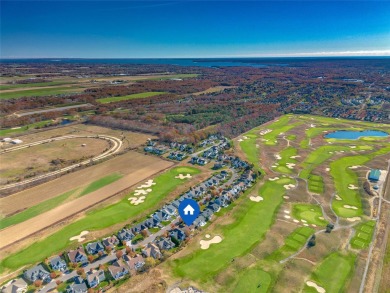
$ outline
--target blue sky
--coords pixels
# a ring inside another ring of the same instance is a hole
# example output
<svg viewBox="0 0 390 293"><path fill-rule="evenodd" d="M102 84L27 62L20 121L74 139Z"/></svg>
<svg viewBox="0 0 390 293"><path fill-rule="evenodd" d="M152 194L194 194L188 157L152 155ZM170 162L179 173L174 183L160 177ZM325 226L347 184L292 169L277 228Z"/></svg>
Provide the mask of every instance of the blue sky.
<svg viewBox="0 0 390 293"><path fill-rule="evenodd" d="M302 1L251 1L247 2L239 1L160 1L156 2L148 1L139 2L133 1L106 2L102 1L6 1L1 0L1 58L43 57L122 58L198 57L302 56L345 55L390 55L390 1Z"/></svg>

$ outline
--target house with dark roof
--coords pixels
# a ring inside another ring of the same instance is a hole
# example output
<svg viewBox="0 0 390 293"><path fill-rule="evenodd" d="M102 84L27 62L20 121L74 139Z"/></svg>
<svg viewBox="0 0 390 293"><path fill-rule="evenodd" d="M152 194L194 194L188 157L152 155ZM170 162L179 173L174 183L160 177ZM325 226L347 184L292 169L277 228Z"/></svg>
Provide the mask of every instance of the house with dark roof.
<svg viewBox="0 0 390 293"><path fill-rule="evenodd" d="M175 247L175 245L170 238L161 238L155 241L157 245L160 249L161 250L169 250Z"/></svg>
<svg viewBox="0 0 390 293"><path fill-rule="evenodd" d="M49 261L51 268L56 271L63 271L67 270L67 265L65 261L60 256L56 256L49 260Z"/></svg>
<svg viewBox="0 0 390 293"><path fill-rule="evenodd" d="M220 206L216 203L216 201L212 202L208 205L207 209L208 208L211 209L213 213L218 212L220 210Z"/></svg>
<svg viewBox="0 0 390 293"><path fill-rule="evenodd" d="M176 228L174 229L169 232L169 236L174 238L181 242L182 241L184 241L186 237L186 234L180 229Z"/></svg>
<svg viewBox="0 0 390 293"><path fill-rule="evenodd" d="M150 229L151 228L156 227L159 223L161 221L158 221L154 218L149 218L147 219L143 222L146 227Z"/></svg>
<svg viewBox="0 0 390 293"><path fill-rule="evenodd" d="M144 223L140 223L138 224L133 227L132 226L132 231L134 234L138 234L139 233L143 230L147 229L147 228Z"/></svg>
<svg viewBox="0 0 390 293"><path fill-rule="evenodd" d="M167 213L163 208L161 211L158 211L153 214L153 219L157 220L158 222L167 221L171 218L171 215Z"/></svg>
<svg viewBox="0 0 390 293"><path fill-rule="evenodd" d="M113 236L108 237L104 239L103 239L102 243L104 247L108 247L113 248L120 243L118 239L115 235L111 235Z"/></svg>
<svg viewBox="0 0 390 293"><path fill-rule="evenodd" d="M24 273L24 277L28 280L32 282L34 282L37 280L41 280L45 282L50 282L51 278L50 279L50 274L41 264L38 265L25 271Z"/></svg>
<svg viewBox="0 0 390 293"><path fill-rule="evenodd" d="M99 285L101 282L105 280L105 275L103 270L95 270L97 271L87 273L87 277L86 277L89 287L93 288Z"/></svg>
<svg viewBox="0 0 390 293"><path fill-rule="evenodd" d="M87 262L87 257L83 247L81 246L74 250L70 250L68 254L68 259L69 257L70 262L75 263L82 263Z"/></svg>
<svg viewBox="0 0 390 293"><path fill-rule="evenodd" d="M123 259L128 266L130 270L135 271L141 271L145 264L144 258L140 255L136 255L135 257L131 257L127 255L125 255L124 254Z"/></svg>
<svg viewBox="0 0 390 293"><path fill-rule="evenodd" d="M109 266L108 265L108 270L113 278L116 280L118 280L124 277L128 274L129 274L129 270L122 264L122 261L116 261Z"/></svg>
<svg viewBox="0 0 390 293"><path fill-rule="evenodd" d="M97 241L96 242L92 242L87 244L86 247L87 253L93 255L104 251L104 247L101 242Z"/></svg>
<svg viewBox="0 0 390 293"><path fill-rule="evenodd" d="M1 288L1 292L4 293L23 293L27 292L27 290L28 284L21 278L17 279L14 279L9 282L2 287Z"/></svg>
<svg viewBox="0 0 390 293"><path fill-rule="evenodd" d="M131 241L135 236L131 230L124 228L123 229L119 231L117 235L119 240L124 241Z"/></svg>
<svg viewBox="0 0 390 293"><path fill-rule="evenodd" d="M142 254L146 257L152 257L156 259L160 259L162 256L161 252L157 245L153 243L148 243L144 249L142 249Z"/></svg>
<svg viewBox="0 0 390 293"><path fill-rule="evenodd" d="M74 283L69 285L66 288L66 293L87 293L88 291L87 285L85 283L77 284Z"/></svg>
<svg viewBox="0 0 390 293"><path fill-rule="evenodd" d="M203 215L201 215L194 221L193 225L196 227L202 227L206 225L206 220Z"/></svg>
<svg viewBox="0 0 390 293"><path fill-rule="evenodd" d="M210 208L206 208L201 214L206 220L207 221L208 221L212 218L213 214L213 212Z"/></svg>

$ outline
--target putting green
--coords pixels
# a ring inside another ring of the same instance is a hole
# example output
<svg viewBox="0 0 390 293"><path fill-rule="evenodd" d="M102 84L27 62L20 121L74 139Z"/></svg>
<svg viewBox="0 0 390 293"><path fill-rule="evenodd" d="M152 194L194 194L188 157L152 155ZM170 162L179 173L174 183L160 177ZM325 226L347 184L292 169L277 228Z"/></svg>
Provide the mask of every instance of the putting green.
<svg viewBox="0 0 390 293"><path fill-rule="evenodd" d="M361 223L356 226L355 227L355 233L354 237L350 240L351 247L357 249L363 249L368 248L372 240L372 238L375 227L376 222L373 220L367 222Z"/></svg>
<svg viewBox="0 0 390 293"><path fill-rule="evenodd" d="M303 220L305 221L309 224L313 224L319 226L325 226L329 223L323 219L323 214L320 206L311 204L293 204L292 213L293 217L298 220Z"/></svg>
<svg viewBox="0 0 390 293"><path fill-rule="evenodd" d="M240 293L245 292L259 292L268 293L272 280L271 275L264 271L258 268L246 270L241 274L237 277L238 283L232 292Z"/></svg>

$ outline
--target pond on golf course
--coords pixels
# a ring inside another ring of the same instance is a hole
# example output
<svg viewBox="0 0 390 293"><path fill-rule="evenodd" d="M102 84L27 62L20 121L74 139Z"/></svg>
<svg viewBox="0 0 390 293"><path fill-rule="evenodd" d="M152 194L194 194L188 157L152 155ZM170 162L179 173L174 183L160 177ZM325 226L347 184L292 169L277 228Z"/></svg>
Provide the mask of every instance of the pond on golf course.
<svg viewBox="0 0 390 293"><path fill-rule="evenodd" d="M339 131L332 132L325 135L325 138L341 139L354 140L358 139L362 137L385 137L389 136L389 134L383 131L375 130L355 131L343 130L337 130Z"/></svg>

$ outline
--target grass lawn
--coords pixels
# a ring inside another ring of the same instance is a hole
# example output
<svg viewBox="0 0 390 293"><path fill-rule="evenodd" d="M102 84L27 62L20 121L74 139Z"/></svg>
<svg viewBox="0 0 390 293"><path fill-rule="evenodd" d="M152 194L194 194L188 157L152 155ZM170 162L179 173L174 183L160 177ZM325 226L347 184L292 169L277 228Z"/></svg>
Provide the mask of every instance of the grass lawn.
<svg viewBox="0 0 390 293"><path fill-rule="evenodd" d="M285 240L285 244L270 254L267 259L273 260L277 262L286 258L295 253L304 246L309 238L315 231L315 230L309 227L299 227L294 230L291 234L287 236Z"/></svg>
<svg viewBox="0 0 390 293"><path fill-rule="evenodd" d="M297 155L297 149L293 147L288 147L284 149L279 153L281 159L277 161L279 165L276 165L278 166L274 168L275 170L281 173L289 174L293 173L293 170L287 167L286 164L289 163L294 163L294 165L297 161L293 158L289 158Z"/></svg>
<svg viewBox="0 0 390 293"><path fill-rule="evenodd" d="M258 203L245 198L241 201L239 205L232 210L230 217L233 222L226 225L219 225L212 231L206 232L213 235L221 235L223 240L220 244L212 245L206 251L201 249L197 244L195 248L188 247L184 249L194 249L192 253L179 259L167 262L167 266L170 266L177 277L187 278L193 280L197 280L203 283L208 281L213 282L213 277L226 267L230 265L232 258L244 255L250 251L252 247L261 241L274 221L276 211L282 202L282 198L285 193L284 187L276 182L267 181L259 190L259 194L265 199Z"/></svg>
<svg viewBox="0 0 390 293"><path fill-rule="evenodd" d="M76 193L77 189L75 189L45 201L27 209L21 212L6 218L0 220L0 229L6 228L6 227L20 223L36 216L61 204L74 194ZM114 172L113 174L109 175L98 180L93 182L84 189L77 197L80 197L94 191L107 185L121 178L123 176Z"/></svg>
<svg viewBox="0 0 390 293"><path fill-rule="evenodd" d="M350 243L352 248L359 249L363 249L368 248L371 242L376 222L372 220L367 222L358 224L355 228L355 234L353 238L351 239Z"/></svg>
<svg viewBox="0 0 390 293"><path fill-rule="evenodd" d="M308 224L314 224L318 226L325 226L329 223L321 218L323 218L323 214L320 206L312 204L293 204L292 209L292 214L295 219L299 220L303 220L307 221Z"/></svg>
<svg viewBox="0 0 390 293"><path fill-rule="evenodd" d="M248 161L254 165L255 167L259 167L259 150L256 146L256 141L258 137L255 133L258 131L251 130L251 131L244 134L243 136L245 136L249 139L244 139L243 141L239 143L242 150L245 154L246 156Z"/></svg>
<svg viewBox="0 0 390 293"><path fill-rule="evenodd" d="M17 128L11 129L13 128L4 129L0 130L0 136L5 136L11 134L15 134L24 132L30 129L40 128L45 126L47 125L51 125L51 121L50 120L46 120L44 121L38 122L26 125L19 128Z"/></svg>
<svg viewBox="0 0 390 293"><path fill-rule="evenodd" d="M70 81L52 81L50 82L43 82L35 83L17 84L8 84L0 85L0 90L4 90L17 89L21 88L22 89L28 87L41 87L52 86L56 86L74 83Z"/></svg>
<svg viewBox="0 0 390 293"><path fill-rule="evenodd" d="M118 223L129 222L138 215L147 210L153 211L162 200L179 185L187 180L181 180L174 177L181 173L188 173L193 175L200 172L198 169L190 167L176 167L154 178L154 181L158 187L153 189L148 195L144 203L136 206L130 204L128 200L129 195L123 198L120 202L98 209L88 212L85 217L65 227L44 239L35 243L19 252L11 255L2 260L1 265L1 271L5 269L15 270L22 266L36 263L48 257L65 249L72 244L77 245L77 243L69 241L69 238L79 234L82 231L87 230L87 231L104 229Z"/></svg>
<svg viewBox="0 0 390 293"><path fill-rule="evenodd" d="M126 100L136 99L143 98L151 97L167 93L165 92L143 92L145 93L130 94L132 95L114 97L110 97L98 99L96 100L100 103L109 103L121 101Z"/></svg>
<svg viewBox="0 0 390 293"><path fill-rule="evenodd" d="M356 255L352 254L343 255L342 253L334 252L327 256L324 260L314 271L310 279L326 290L326 292L342 292L349 278L352 274L354 269L354 264L356 259ZM311 288L305 285L304 292L309 292Z"/></svg>
<svg viewBox="0 0 390 293"><path fill-rule="evenodd" d="M264 271L259 268L251 269L246 270L241 274L237 277L238 283L232 292L240 293L245 292L260 292L267 293L271 284L272 280L271 275Z"/></svg>
<svg viewBox="0 0 390 293"><path fill-rule="evenodd" d="M22 97L39 96L59 95L60 94L76 92L80 92L84 90L84 88L76 87L56 87L54 88L47 88L39 89L27 90L10 92L0 93L0 99L10 99Z"/></svg>
<svg viewBox="0 0 390 293"><path fill-rule="evenodd" d="M297 126L302 124L302 122L298 122L294 123L293 124L289 123L291 117L288 115L284 115L286 116L281 116L278 121L275 122L268 126L267 127L267 128L273 130L262 137L268 141L265 141L265 145L273 146L277 144L277 138L281 133L285 133L290 130Z"/></svg>

